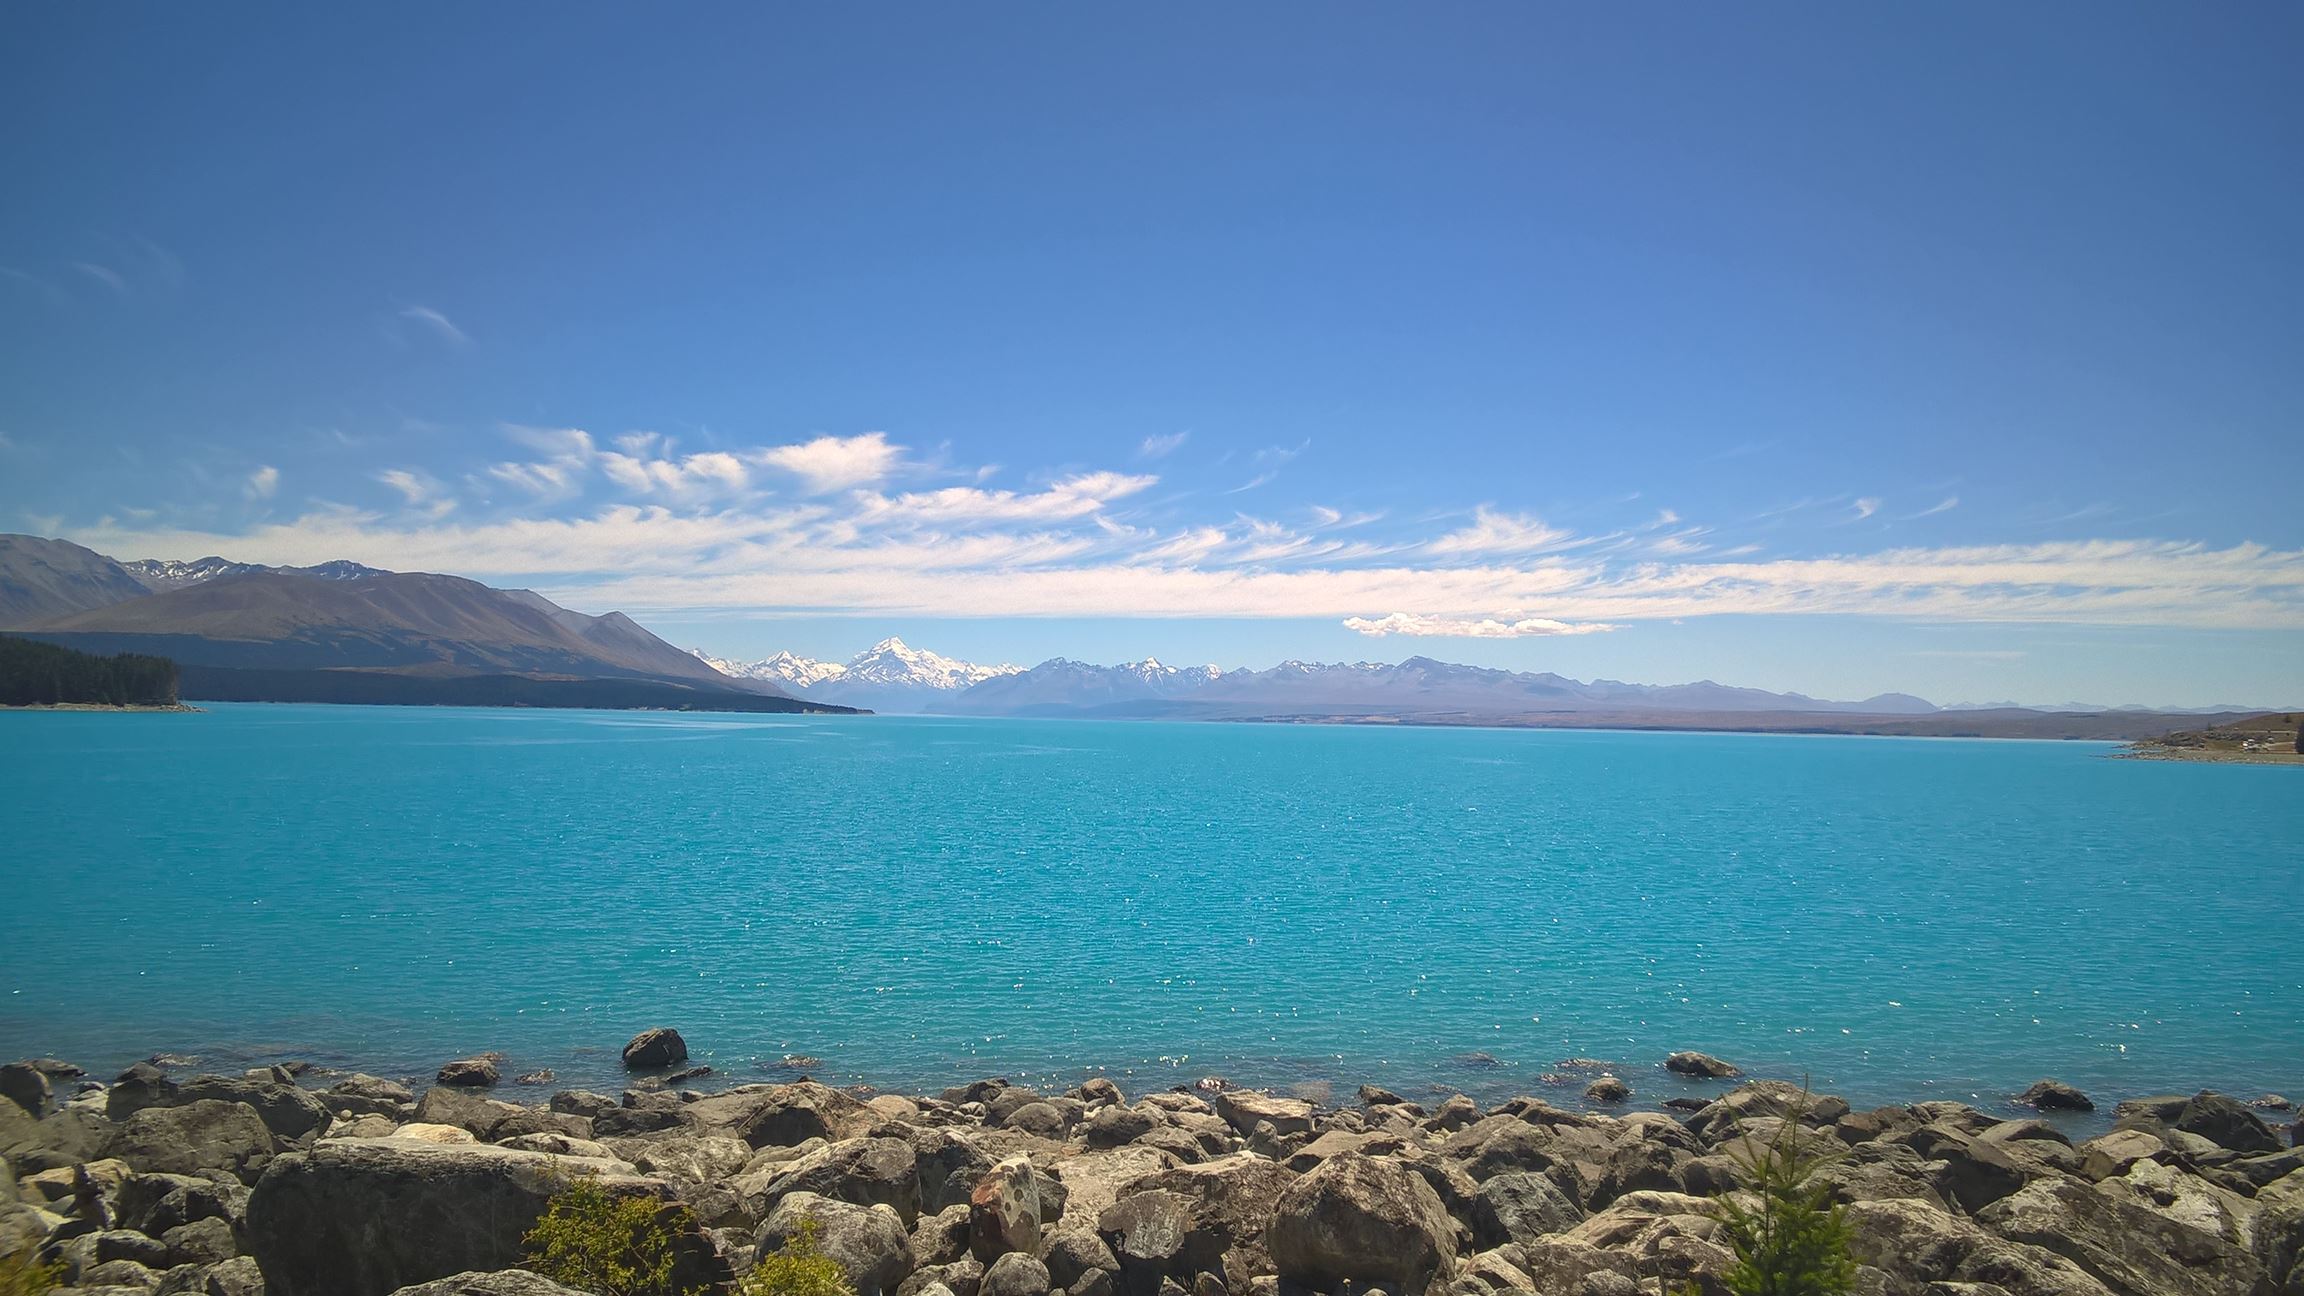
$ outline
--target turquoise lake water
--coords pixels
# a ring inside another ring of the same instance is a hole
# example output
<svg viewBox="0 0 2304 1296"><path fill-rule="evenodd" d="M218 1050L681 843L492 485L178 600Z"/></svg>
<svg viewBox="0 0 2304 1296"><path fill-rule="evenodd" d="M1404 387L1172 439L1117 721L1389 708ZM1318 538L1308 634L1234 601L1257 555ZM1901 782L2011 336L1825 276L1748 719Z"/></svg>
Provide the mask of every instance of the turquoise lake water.
<svg viewBox="0 0 2304 1296"><path fill-rule="evenodd" d="M485 1048L574 1084L613 1085L616 1048L639 1028L668 1023L728 1079L760 1080L795 1053L822 1079L915 1090L993 1074L1070 1084L1100 1066L1133 1090L1221 1074L1243 1082L1539 1093L1567 1103L1541 1076L1571 1055L1609 1060L1649 1100L1680 1091L1656 1066L1665 1051L1695 1047L1862 1102L1996 1098L2050 1074L2104 1097L2170 1090L2304 1091L2304 770L2110 760L2105 745L1810 737L220 705L200 715L0 714L0 1056L57 1055L106 1071L157 1051L198 1054L212 1067L289 1054L404 1077Z"/></svg>

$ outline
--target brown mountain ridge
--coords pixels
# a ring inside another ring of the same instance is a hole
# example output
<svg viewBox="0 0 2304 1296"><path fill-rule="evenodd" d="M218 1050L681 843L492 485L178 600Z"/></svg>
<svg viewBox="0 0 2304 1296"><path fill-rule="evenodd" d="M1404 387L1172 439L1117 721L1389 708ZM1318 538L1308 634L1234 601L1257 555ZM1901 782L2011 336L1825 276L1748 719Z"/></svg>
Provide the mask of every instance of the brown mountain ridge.
<svg viewBox="0 0 2304 1296"><path fill-rule="evenodd" d="M664 688L625 688L612 696L644 699L630 705L709 705L716 699L747 710L803 709L770 684L729 678L615 612L594 616L560 607L532 591L496 589L458 576L384 571L344 561L301 569L217 563L187 580L147 582L121 563L67 541L0 535L0 629L96 654L134 652L171 658L186 668L186 695L242 698L269 693L299 700L322 700L333 694L402 701L489 696L535 697L539 690L510 681L627 681ZM355 672L430 681L493 679L490 685L353 684L344 675Z"/></svg>

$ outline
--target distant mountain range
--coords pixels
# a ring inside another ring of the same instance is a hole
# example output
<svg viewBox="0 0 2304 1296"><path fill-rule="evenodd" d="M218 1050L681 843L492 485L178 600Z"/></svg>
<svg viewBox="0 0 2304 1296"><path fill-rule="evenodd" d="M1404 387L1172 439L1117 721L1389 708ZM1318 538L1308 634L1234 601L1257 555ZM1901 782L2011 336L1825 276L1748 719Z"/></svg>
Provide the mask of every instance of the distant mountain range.
<svg viewBox="0 0 2304 1296"><path fill-rule="evenodd" d="M1372 716L1458 712L1468 714L1609 711L1795 712L1880 715L1928 714L1938 709L1917 696L1886 694L1853 703L1713 684L1653 686L1455 665L1420 656L1400 663L1320 664L1289 660L1267 670L1222 671L1214 665L1177 667L1152 659L1107 666L1057 657L1032 668L973 664L916 649L890 637L843 664L802 658L788 652L754 662L727 660L693 649L698 659L729 676L771 682L797 696L891 711L930 714L1034 716L1081 715L1260 718L1278 715Z"/></svg>
<svg viewBox="0 0 2304 1296"><path fill-rule="evenodd" d="M911 648L896 637L879 641L845 663L814 660L783 652L761 661L732 661L709 656L701 649L690 650L695 657L723 675L768 684L792 696L879 711L921 713L933 710L938 703L985 681L1022 672L1018 665L978 665Z"/></svg>
<svg viewBox="0 0 2304 1296"><path fill-rule="evenodd" d="M843 664L782 653L761 661L726 660L675 648L620 613L583 615L526 590L501 590L455 576L392 572L341 560L310 567L272 567L220 559L118 561L62 540L0 534L0 630L96 653L144 652L180 663L185 698L462 704L651 706L779 711L856 709L954 715L1725 729L2046 737L2140 738L2280 707L2157 712L2138 708L1940 707L1899 692L1846 702L1718 684L1645 685L1451 664L1420 656L1396 664L1284 662L1265 670L1170 666L1152 659L1106 666L1057 657L1028 669L963 662L886 638Z"/></svg>
<svg viewBox="0 0 2304 1296"><path fill-rule="evenodd" d="M812 709L766 682L731 679L651 634L617 611L595 617L565 609L528 590L500 590L456 576L389 572L341 560L312 567L269 567L210 558L189 562L142 560L122 563L65 541L0 535L0 629L97 654L132 652L168 657L183 666L186 698L279 697L283 700L485 701L615 697L620 705L784 711ZM619 681L616 690L568 688L573 681Z"/></svg>
<svg viewBox="0 0 2304 1296"><path fill-rule="evenodd" d="M691 650L724 673L774 682L797 696L865 705L880 711L937 715L1692 729L2117 739L2160 733L2193 713L2129 708L2036 709L2008 705L1944 709L1910 694L1888 693L1849 702L1706 682L1648 685L1457 665L1419 656L1396 664L1284 662L1266 670L1171 666L1153 659L1108 666L1057 657L1027 670L955 661L890 639L843 665L783 653L758 662L729 661ZM2247 714L2246 707L2200 714Z"/></svg>

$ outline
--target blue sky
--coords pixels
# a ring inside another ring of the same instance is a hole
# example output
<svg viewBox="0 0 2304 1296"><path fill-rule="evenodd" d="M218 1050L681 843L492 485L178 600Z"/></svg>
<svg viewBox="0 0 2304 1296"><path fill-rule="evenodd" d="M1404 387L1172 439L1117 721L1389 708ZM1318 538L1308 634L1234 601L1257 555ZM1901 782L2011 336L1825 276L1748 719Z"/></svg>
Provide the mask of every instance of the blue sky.
<svg viewBox="0 0 2304 1296"><path fill-rule="evenodd" d="M586 611L623 606L669 637L726 655L847 655L886 633L976 659L1446 659L1665 683L1700 677L1846 697L1899 688L1941 699L2287 703L2304 697L2304 167L2304 11L2285 4L1626 7L1328 4L1188 7L420 7L347 15L330 6L10 9L0 38L0 528L64 535L116 555L362 561L533 586Z"/></svg>

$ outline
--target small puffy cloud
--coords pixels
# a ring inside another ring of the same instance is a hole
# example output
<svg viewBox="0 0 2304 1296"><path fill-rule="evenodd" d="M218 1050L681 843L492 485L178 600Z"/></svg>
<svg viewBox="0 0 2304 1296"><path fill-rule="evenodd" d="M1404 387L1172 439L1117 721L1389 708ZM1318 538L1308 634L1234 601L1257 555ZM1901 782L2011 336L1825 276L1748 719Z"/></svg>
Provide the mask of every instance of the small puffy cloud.
<svg viewBox="0 0 2304 1296"><path fill-rule="evenodd" d="M1424 546L1425 553L1439 555L1525 554L1567 547L1576 542L1573 533L1547 524L1534 516L1505 513L1482 506L1476 510L1473 524L1433 540Z"/></svg>
<svg viewBox="0 0 2304 1296"><path fill-rule="evenodd" d="M808 490L819 494L875 483L885 478L902 463L902 448L889 444L884 432L870 432L852 437L823 436L804 443L771 448L759 453L759 461L800 477Z"/></svg>
<svg viewBox="0 0 2304 1296"><path fill-rule="evenodd" d="M1433 616L1396 612L1380 618L1352 617L1342 621L1345 628L1369 637L1382 637L1395 634L1413 637L1499 638L1567 636L1604 632L1620 628L1613 624L1593 622L1572 623L1546 618L1528 618L1511 621L1487 618Z"/></svg>
<svg viewBox="0 0 2304 1296"><path fill-rule="evenodd" d="M1190 431L1180 431L1172 433L1147 436L1140 445L1138 456L1144 459L1156 459L1165 457L1180 448L1189 439Z"/></svg>
<svg viewBox="0 0 2304 1296"><path fill-rule="evenodd" d="M260 467L250 474L243 490L249 499L258 500L271 498L276 492L280 474L276 467L267 465Z"/></svg>
<svg viewBox="0 0 2304 1296"><path fill-rule="evenodd" d="M1854 501L1855 520L1863 520L1869 518L1878 512L1883 502L1879 497L1864 497Z"/></svg>

